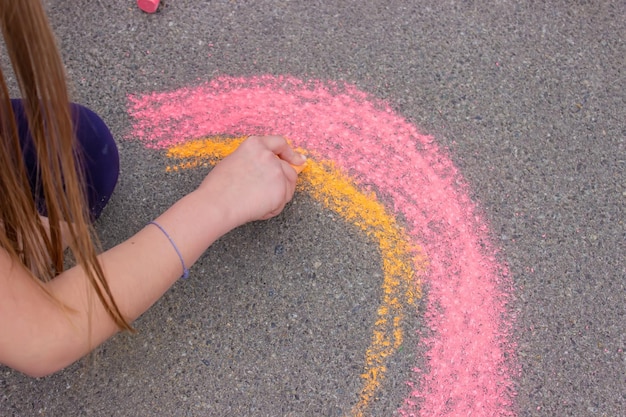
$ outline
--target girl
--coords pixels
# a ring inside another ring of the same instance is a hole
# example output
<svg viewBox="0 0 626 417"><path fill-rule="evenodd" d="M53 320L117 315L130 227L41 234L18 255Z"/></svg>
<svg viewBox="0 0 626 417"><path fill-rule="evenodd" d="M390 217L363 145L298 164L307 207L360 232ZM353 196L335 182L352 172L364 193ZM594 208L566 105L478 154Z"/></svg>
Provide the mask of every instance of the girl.
<svg viewBox="0 0 626 417"><path fill-rule="evenodd" d="M151 306L201 255L216 239L238 226L250 221L267 219L280 213L293 196L297 174L293 166L303 165L306 159L293 150L281 136L251 137L213 169L200 185L128 240L99 255L92 225L109 199L117 180L118 156L114 141L102 120L87 108L70 104L61 60L40 0L0 0L0 21L7 50L23 100L10 100L4 74L0 70L0 363L35 377L47 375L63 368L85 355L119 330L133 330L130 323ZM77 266L64 270L64 250L68 246Z"/></svg>

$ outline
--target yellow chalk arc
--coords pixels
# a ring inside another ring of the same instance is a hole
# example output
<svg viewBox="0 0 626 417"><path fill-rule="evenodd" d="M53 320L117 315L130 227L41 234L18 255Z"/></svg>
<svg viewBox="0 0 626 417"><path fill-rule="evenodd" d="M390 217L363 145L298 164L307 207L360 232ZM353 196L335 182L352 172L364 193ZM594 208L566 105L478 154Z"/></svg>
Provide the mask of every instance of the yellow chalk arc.
<svg viewBox="0 0 626 417"><path fill-rule="evenodd" d="M351 416L363 417L385 377L387 358L394 354L402 345L405 333L402 325L407 309L414 306L421 297L421 283L418 275L426 273L427 261L420 248L410 244L410 240L404 229L379 201L374 193L365 193L359 190L356 184L331 162L319 162L309 157L305 169L299 176L298 190L306 192L325 207L341 216L344 220L360 229L378 244L382 263L383 276L382 285L383 294L372 330L372 339L365 353L364 371L362 375L363 383L358 402L352 409ZM171 148L167 152L167 157L178 161L174 165L167 166L166 171L177 171L212 164L233 152L244 141L245 137L231 138L219 137L191 141Z"/></svg>

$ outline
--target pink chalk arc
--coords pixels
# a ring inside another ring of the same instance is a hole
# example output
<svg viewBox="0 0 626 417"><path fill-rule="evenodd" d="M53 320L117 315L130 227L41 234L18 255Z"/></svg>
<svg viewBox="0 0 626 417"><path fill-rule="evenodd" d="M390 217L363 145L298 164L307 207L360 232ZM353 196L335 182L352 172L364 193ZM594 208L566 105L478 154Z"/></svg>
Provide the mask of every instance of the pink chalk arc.
<svg viewBox="0 0 626 417"><path fill-rule="evenodd" d="M518 373L514 345L511 340L512 316L506 307L513 291L506 266L498 262L496 250L490 243L489 229L469 196L466 183L446 153L439 148L434 138L420 133L417 128L395 112L387 102L377 99L347 83L304 81L291 77L258 76L247 78L220 77L202 85L173 91L129 97L129 111L132 117L132 135L152 148L163 149L195 138L219 135L281 134L289 137L292 142L325 160L331 160L365 190L380 193L389 204L388 210L402 216L409 235L415 245L422 248L429 262L429 269L422 283L428 292L425 319L431 332L419 341L427 352L425 369L415 368L406 399L398 411L403 416L513 416L514 376Z"/></svg>

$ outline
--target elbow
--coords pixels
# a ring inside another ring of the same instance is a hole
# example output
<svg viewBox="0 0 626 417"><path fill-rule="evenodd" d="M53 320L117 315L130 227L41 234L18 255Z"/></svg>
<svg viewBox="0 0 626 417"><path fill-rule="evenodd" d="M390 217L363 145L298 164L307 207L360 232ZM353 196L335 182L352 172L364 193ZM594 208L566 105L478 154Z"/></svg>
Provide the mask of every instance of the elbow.
<svg viewBox="0 0 626 417"><path fill-rule="evenodd" d="M11 368L29 377L34 378L41 378L49 376L54 374L60 371L66 367L64 366L52 366L49 364L39 364L29 363L27 364L12 364L6 365Z"/></svg>
<svg viewBox="0 0 626 417"><path fill-rule="evenodd" d="M22 370L17 370L25 375L32 378L41 378L49 376L63 369L64 368L52 368L45 366L39 367L29 367Z"/></svg>
<svg viewBox="0 0 626 417"><path fill-rule="evenodd" d="M55 357L48 352L39 352L39 355L16 355L11 358L0 358L0 362L8 367L29 377L34 378L43 378L54 374L62 370L75 361L67 360L67 358Z"/></svg>

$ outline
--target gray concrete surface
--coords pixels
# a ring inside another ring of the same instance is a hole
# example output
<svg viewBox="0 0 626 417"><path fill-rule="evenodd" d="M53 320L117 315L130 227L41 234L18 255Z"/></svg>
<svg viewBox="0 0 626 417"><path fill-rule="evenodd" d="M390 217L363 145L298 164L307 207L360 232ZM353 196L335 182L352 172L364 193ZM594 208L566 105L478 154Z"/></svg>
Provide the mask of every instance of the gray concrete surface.
<svg viewBox="0 0 626 417"><path fill-rule="evenodd" d="M76 100L99 112L120 140L122 175L119 187L98 227L107 248L127 237L202 180L200 172L166 175L163 155L121 138L129 133L126 94L168 90L205 81L219 75L289 74L302 78L344 80L390 102L398 112L448 147L491 226L494 240L501 248L515 280L515 337L522 373L516 380L516 413L520 416L626 416L626 267L625 256L626 152L626 2L622 1L347 1L283 1L167 0L158 14L143 15L131 0L48 0L47 7L60 42ZM283 215L269 222L244 226L219 241L194 268L193 279L179 283L137 323L139 335L118 335L98 349L96 354L51 377L34 380L0 367L0 416L188 416L192 415L307 416L348 414L359 390L359 374L379 291L375 276L381 272L375 247L356 231L329 218L321 207L305 195L299 195ZM407 348L392 362L388 380L369 413L376 416L392 415L409 390L404 383L415 352Z"/></svg>

